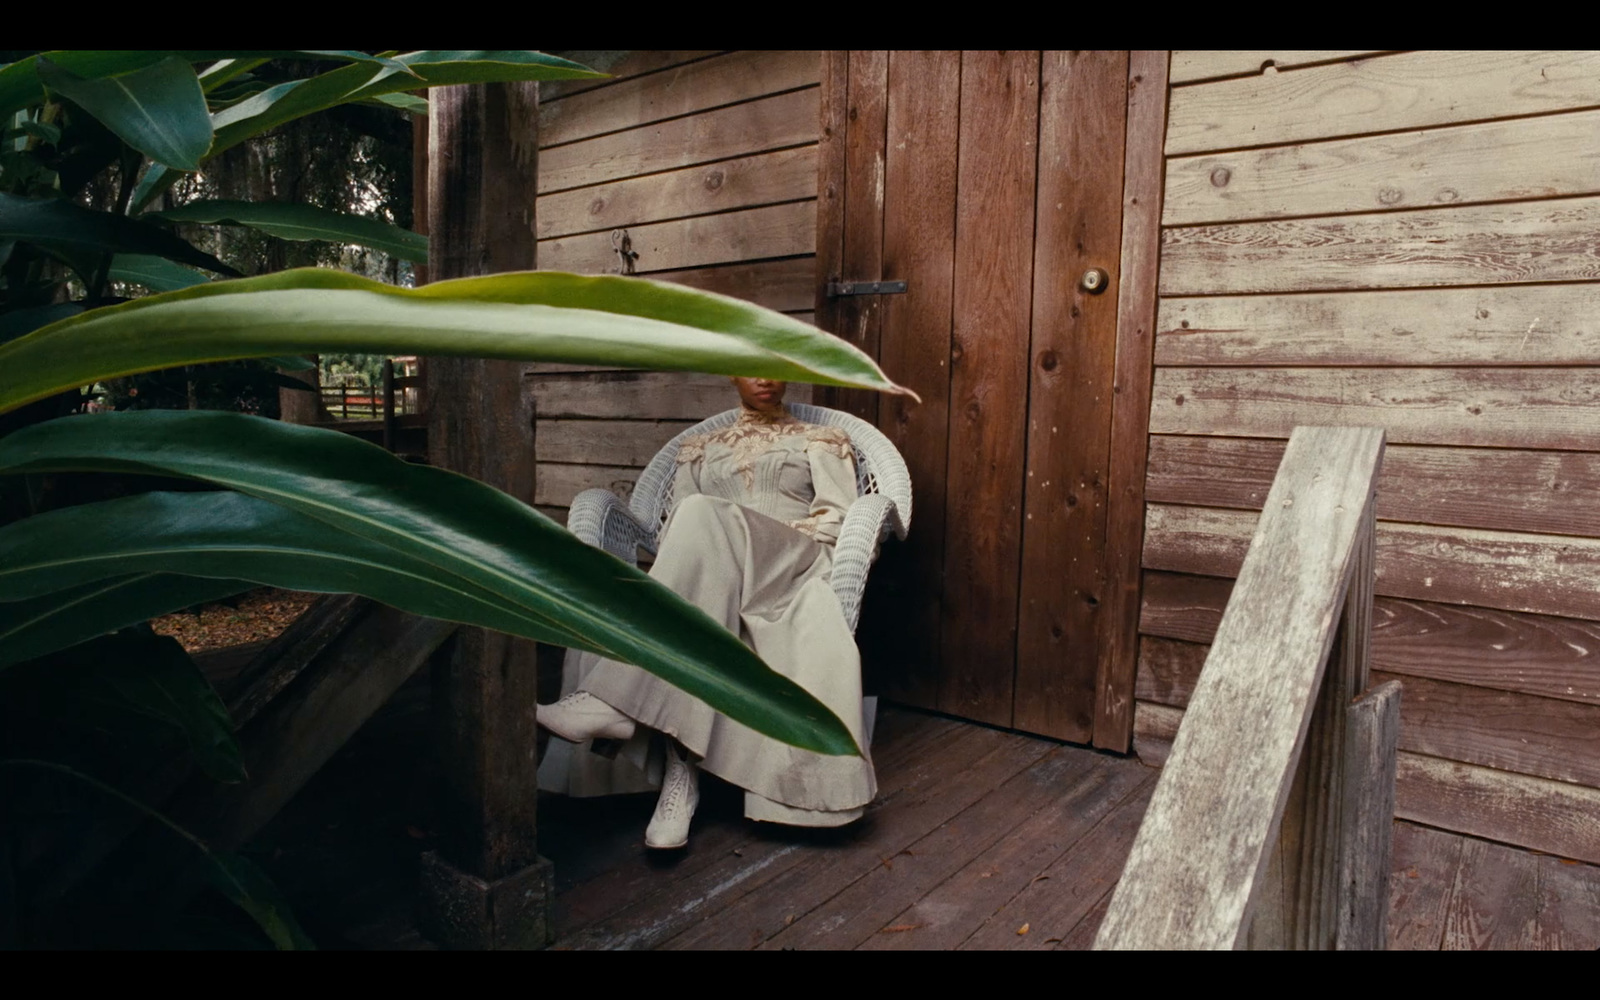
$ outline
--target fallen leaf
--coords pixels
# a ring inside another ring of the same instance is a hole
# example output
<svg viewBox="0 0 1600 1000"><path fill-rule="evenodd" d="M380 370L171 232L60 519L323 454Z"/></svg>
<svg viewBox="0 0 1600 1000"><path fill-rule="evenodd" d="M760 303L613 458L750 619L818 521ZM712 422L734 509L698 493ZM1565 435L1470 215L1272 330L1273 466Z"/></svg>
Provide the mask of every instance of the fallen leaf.
<svg viewBox="0 0 1600 1000"><path fill-rule="evenodd" d="M886 858L881 860L883 865L886 869L892 870L892 864L890 860Z"/></svg>
<svg viewBox="0 0 1600 1000"><path fill-rule="evenodd" d="M1578 865L1583 863L1572 859L1560 858L1562 859L1558 859L1560 863L1568 865Z"/></svg>
<svg viewBox="0 0 1600 1000"><path fill-rule="evenodd" d="M792 925L796 918L796 914L790 914L785 917L784 921L784 925L787 926Z"/></svg>
<svg viewBox="0 0 1600 1000"><path fill-rule="evenodd" d="M883 933L894 933L910 931L925 926L924 924L916 923L911 924L902 924L887 926L880 931Z"/></svg>
<svg viewBox="0 0 1600 1000"><path fill-rule="evenodd" d="M1036 877L1031 881L1035 882L1047 880L1051 877L1047 875L1041 875Z"/></svg>
<svg viewBox="0 0 1600 1000"><path fill-rule="evenodd" d="M1025 935L1029 933L1030 929L1030 923L1024 923L1016 932L1017 935Z"/></svg>
<svg viewBox="0 0 1600 1000"><path fill-rule="evenodd" d="M1046 943L1060 943L1063 939L1059 937L1045 939Z"/></svg>
<svg viewBox="0 0 1600 1000"><path fill-rule="evenodd" d="M1420 874L1416 868L1409 868L1406 873L1407 877L1413 879L1419 878Z"/></svg>

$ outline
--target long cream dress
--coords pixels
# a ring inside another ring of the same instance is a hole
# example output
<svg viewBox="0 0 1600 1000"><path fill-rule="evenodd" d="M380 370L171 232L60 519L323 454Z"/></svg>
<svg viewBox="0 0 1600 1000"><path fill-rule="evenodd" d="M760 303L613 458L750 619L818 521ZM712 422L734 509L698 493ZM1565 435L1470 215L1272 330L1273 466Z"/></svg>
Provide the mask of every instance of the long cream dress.
<svg viewBox="0 0 1600 1000"><path fill-rule="evenodd" d="M800 684L848 724L859 746L866 746L871 732L863 714L858 650L829 581L834 548L847 508L857 495L852 446L843 430L803 423L786 411L771 416L746 409L732 426L683 440L677 458L672 509L650 574L738 634L768 665ZM553 738L538 772L541 789L580 796L643 791L660 787L662 756L645 727L672 736L701 758L700 767L744 789L747 818L805 826L839 826L858 817L877 790L870 759L817 755L764 737L637 667L578 651L568 651L561 695L586 690L642 724L613 761Z"/></svg>

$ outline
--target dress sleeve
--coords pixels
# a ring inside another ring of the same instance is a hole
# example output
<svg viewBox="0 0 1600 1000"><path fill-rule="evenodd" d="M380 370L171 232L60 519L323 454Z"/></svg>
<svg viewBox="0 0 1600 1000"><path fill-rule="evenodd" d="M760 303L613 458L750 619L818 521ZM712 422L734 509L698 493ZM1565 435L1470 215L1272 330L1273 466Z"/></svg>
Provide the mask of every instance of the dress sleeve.
<svg viewBox="0 0 1600 1000"><path fill-rule="evenodd" d="M831 545L837 541L846 512L857 497L857 480L853 449L847 435L838 429L818 427L809 436L806 450L811 470L814 493L809 516L791 525L821 542Z"/></svg>

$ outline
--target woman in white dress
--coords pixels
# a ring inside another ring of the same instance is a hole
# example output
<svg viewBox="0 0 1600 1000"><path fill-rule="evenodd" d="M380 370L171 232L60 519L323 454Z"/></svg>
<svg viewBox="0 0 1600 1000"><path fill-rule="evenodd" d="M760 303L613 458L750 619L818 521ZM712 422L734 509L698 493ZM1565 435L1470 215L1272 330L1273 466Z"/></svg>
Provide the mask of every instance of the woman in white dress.
<svg viewBox="0 0 1600 1000"><path fill-rule="evenodd" d="M833 551L847 509L857 496L852 445L844 430L799 422L782 404L785 382L735 378L742 405L738 420L726 428L685 438L679 449L673 488L674 503L650 574L740 636L768 665L801 685L847 723L859 746L865 747L859 653L830 583ZM552 741L538 772L541 789L580 796L662 789L646 834L647 847L684 847L698 796L697 769L706 770L745 790L745 815L751 819L813 827L839 826L858 818L877 790L870 759L811 754L758 734L636 666L571 650L564 667L562 701L538 707L538 722L567 743ZM576 745L595 738L625 740L622 751L609 760ZM667 737L663 755L651 732Z"/></svg>

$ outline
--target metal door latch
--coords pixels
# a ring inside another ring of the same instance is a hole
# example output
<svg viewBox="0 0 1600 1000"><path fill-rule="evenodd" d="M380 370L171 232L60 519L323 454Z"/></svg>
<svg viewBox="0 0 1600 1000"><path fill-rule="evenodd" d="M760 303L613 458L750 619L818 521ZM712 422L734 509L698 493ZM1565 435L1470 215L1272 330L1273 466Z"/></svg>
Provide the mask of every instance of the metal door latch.
<svg viewBox="0 0 1600 1000"><path fill-rule="evenodd" d="M829 297L835 297L855 295L899 294L907 292L907 283L904 279L896 281L857 281L853 282L833 281L828 283L826 291Z"/></svg>

